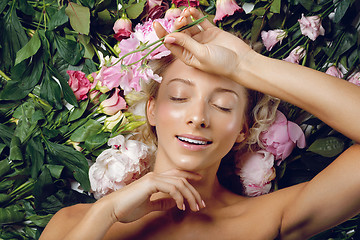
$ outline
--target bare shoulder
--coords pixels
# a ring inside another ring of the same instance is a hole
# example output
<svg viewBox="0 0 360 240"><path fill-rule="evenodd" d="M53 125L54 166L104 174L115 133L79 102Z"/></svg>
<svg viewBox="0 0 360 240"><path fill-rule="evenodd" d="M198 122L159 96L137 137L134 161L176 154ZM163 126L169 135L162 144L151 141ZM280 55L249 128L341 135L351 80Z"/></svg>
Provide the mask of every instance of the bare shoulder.
<svg viewBox="0 0 360 240"><path fill-rule="evenodd" d="M40 240L46 239L47 240L63 239L63 236L76 226L76 225L84 216L93 204L78 204L68 207L64 208L60 210L55 214L47 225L42 234Z"/></svg>

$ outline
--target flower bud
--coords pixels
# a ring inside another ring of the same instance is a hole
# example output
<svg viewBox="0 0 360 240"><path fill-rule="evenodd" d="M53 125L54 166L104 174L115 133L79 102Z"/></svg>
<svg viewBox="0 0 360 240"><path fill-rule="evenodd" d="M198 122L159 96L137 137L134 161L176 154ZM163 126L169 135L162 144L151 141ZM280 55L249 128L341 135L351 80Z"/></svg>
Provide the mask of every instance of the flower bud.
<svg viewBox="0 0 360 240"><path fill-rule="evenodd" d="M181 9L180 8L176 8L174 4L173 4L171 8L167 10L165 14L165 18L169 20L178 18L179 17L181 13Z"/></svg>
<svg viewBox="0 0 360 240"><path fill-rule="evenodd" d="M340 70L340 69L333 65L334 66L329 67L325 73L338 78L343 78L343 74Z"/></svg>
<svg viewBox="0 0 360 240"><path fill-rule="evenodd" d="M358 72L356 73L350 77L348 81L351 83L356 84L354 85L360 86L360 72Z"/></svg>
<svg viewBox="0 0 360 240"><path fill-rule="evenodd" d="M113 115L117 113L118 111L126 108L126 103L124 99L119 95L119 91L121 91L117 88L115 88L115 91L111 97L101 102L99 108L98 107L98 112L103 113L109 115Z"/></svg>
<svg viewBox="0 0 360 240"><path fill-rule="evenodd" d="M129 38L131 34L132 30L132 23L130 19L124 14L123 15L123 16L114 23L113 29L115 33L113 37L119 41L120 41L123 39Z"/></svg>
<svg viewBox="0 0 360 240"><path fill-rule="evenodd" d="M279 41L281 45L281 43L283 39L287 36L287 32L283 30L279 29L274 29L276 30L262 31L261 33L261 37L264 45L268 51L272 51L271 50Z"/></svg>
<svg viewBox="0 0 360 240"><path fill-rule="evenodd" d="M301 33L305 36L309 37L314 42L319 35L324 35L325 33L325 29L323 28L321 24L321 20L319 16L313 16L305 17L303 13L302 16L298 21L300 23L300 27Z"/></svg>
<svg viewBox="0 0 360 240"><path fill-rule="evenodd" d="M109 132L111 132L114 127L120 122L121 122L120 126L123 126L128 123L128 122L125 116L122 112L123 111L118 111L116 114L110 117L107 117L104 122L104 131Z"/></svg>

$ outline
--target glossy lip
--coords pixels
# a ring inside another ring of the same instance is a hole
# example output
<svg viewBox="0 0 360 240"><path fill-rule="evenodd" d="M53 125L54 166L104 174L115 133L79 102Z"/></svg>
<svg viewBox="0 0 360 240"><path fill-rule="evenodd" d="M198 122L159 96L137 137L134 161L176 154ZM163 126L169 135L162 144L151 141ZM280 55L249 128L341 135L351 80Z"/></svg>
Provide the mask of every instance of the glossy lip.
<svg viewBox="0 0 360 240"><path fill-rule="evenodd" d="M186 134L182 134L184 135L177 135L175 136L179 144L184 148L191 151L200 151L205 149L211 145L212 143L212 141L208 139L203 137ZM191 139L200 141L204 141L208 143L204 145L201 145L193 144L181 141L178 137L182 137Z"/></svg>

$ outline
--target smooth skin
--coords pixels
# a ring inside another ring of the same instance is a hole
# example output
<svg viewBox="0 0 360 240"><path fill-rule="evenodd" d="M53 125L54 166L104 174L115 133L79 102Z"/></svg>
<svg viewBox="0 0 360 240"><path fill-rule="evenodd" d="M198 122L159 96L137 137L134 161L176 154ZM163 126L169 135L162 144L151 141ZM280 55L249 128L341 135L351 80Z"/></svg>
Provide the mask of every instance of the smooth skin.
<svg viewBox="0 0 360 240"><path fill-rule="evenodd" d="M257 54L239 39L217 28L206 20L201 25L204 31L200 31L196 26L181 33L167 34L158 23L154 25L159 36L166 36L165 44L179 60L175 61L165 73L157 99L151 99L147 105L149 122L157 128L159 140L159 148L154 171L125 187L104 197L93 204L82 204L62 209L54 216L45 229L40 239L242 239L304 239L333 226L359 213L360 207L360 177L358 173L360 166L360 146L356 144L345 151L328 167L310 181L265 195L253 198L242 197L228 191L219 184L216 177L216 169L231 142L242 141L244 135L242 127L234 128L230 136L231 140L222 146L217 144L224 136L218 129L217 115L228 123L236 119L241 127L243 102L241 88L235 89L235 93L240 97L236 99L231 95L218 95L218 88L230 89L235 84L266 93L296 105L317 116L323 121L356 142L360 142L360 126L358 122L360 110L357 105L360 100L360 88L343 80L298 65L272 59ZM204 149L198 150L208 154L206 158L195 157L198 153L175 141L178 135L182 135L210 140ZM203 15L195 9L189 8L182 12L182 17L176 23L177 28L185 25L191 21L190 15L197 19ZM189 76L179 73L180 81L175 81L176 87L168 88L174 78L172 66L180 72L194 71ZM176 118L179 123L175 126L165 126L162 122ZM175 114L170 113L176 109L184 110L186 116L182 119ZM164 117L163 111L166 107L171 112ZM221 112L227 108L231 108L230 112ZM209 86L202 85L205 81L209 81ZM186 91L174 92L178 88ZM190 91L194 95L183 95ZM163 138L168 141L161 143ZM184 99L179 102L176 98Z"/></svg>

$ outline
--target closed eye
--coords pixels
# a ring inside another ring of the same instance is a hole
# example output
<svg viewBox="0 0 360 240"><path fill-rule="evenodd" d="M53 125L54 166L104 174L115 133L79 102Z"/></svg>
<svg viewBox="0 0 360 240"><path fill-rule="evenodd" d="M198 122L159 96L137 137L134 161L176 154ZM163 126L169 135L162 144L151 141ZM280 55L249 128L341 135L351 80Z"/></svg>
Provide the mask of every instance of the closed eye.
<svg viewBox="0 0 360 240"><path fill-rule="evenodd" d="M187 98L175 97L170 96L170 100L175 101L180 101L178 102L183 101L187 100Z"/></svg>
<svg viewBox="0 0 360 240"><path fill-rule="evenodd" d="M227 108L219 106L214 104L215 107L220 110L224 112L231 112L232 109L231 108Z"/></svg>

